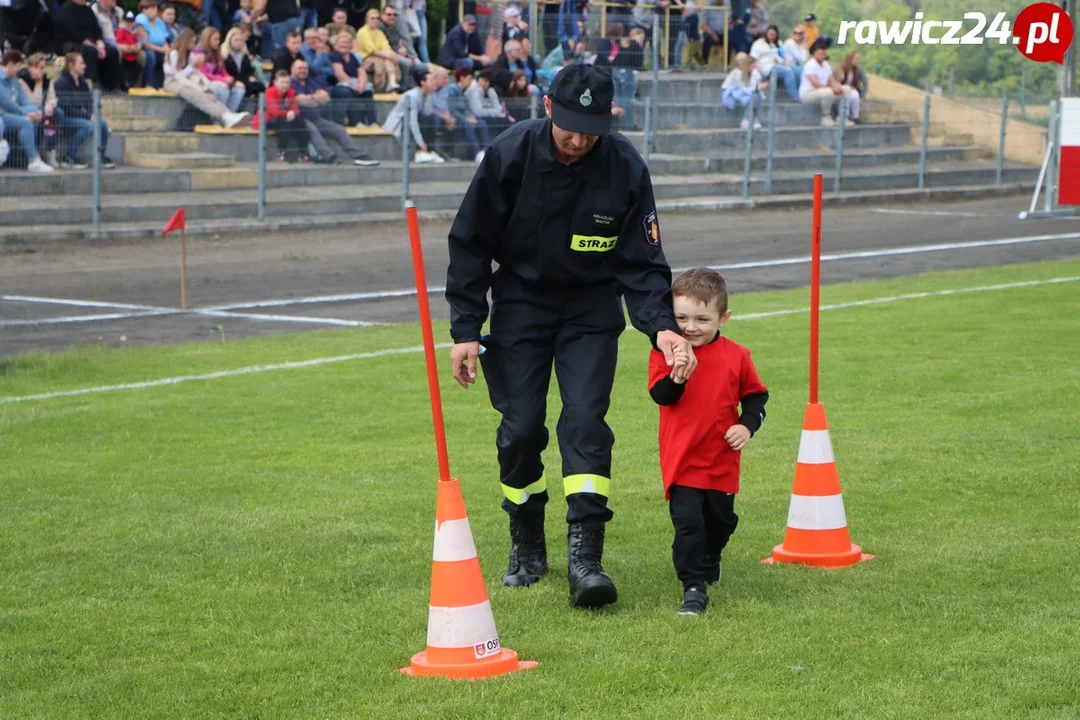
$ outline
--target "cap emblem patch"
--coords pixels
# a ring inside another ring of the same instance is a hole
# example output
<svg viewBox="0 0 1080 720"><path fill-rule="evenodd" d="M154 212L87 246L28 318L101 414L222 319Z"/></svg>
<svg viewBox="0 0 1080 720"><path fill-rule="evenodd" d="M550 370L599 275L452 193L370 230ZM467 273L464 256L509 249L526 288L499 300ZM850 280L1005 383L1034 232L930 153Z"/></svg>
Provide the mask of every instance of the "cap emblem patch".
<svg viewBox="0 0 1080 720"><path fill-rule="evenodd" d="M579 100L580 104L584 107L588 107L592 104L593 100L591 93L591 89L586 89L584 93L580 96Z"/></svg>

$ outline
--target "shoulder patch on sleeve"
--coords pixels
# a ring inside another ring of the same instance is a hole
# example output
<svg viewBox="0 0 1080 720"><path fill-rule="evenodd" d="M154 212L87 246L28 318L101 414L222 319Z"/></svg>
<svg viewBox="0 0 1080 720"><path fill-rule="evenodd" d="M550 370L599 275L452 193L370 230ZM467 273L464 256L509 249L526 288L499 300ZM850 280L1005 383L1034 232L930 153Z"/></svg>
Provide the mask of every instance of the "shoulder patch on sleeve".
<svg viewBox="0 0 1080 720"><path fill-rule="evenodd" d="M658 246L661 240L657 215L655 210L643 217L642 222L646 240L652 245Z"/></svg>

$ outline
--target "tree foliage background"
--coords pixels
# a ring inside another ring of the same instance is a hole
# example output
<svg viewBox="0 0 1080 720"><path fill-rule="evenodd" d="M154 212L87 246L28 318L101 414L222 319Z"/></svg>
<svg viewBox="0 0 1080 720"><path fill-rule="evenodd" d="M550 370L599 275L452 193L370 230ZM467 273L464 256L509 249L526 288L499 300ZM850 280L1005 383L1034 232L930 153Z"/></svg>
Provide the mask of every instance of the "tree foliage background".
<svg viewBox="0 0 1080 720"><path fill-rule="evenodd" d="M1011 43L1002 44L988 39L981 45L905 45L901 46L857 45L849 32L846 45L835 44L831 53L834 63L851 50L858 50L862 68L902 82L921 87L945 87L952 67L955 95L1000 96L1004 94L1014 97L1019 94L1022 70L1026 71L1026 90L1028 98L1049 99L1054 95L1058 65L1051 63L1035 63L1024 58ZM964 13L978 10L986 15L988 28L997 13L1005 11L1010 26L1020 10L1030 4L1030 0L995 0L977 3L965 0L761 0L785 38L809 11L817 16L821 34L839 40L840 21L880 20L888 22L910 20L920 10L924 15L923 20L963 20ZM961 34L974 27L974 21L965 21Z"/></svg>

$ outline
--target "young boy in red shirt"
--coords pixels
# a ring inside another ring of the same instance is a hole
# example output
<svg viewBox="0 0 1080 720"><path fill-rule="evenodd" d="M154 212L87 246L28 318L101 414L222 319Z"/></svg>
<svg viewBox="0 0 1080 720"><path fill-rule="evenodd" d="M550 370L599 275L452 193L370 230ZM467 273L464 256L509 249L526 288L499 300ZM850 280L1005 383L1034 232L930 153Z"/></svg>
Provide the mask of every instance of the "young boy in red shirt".
<svg viewBox="0 0 1080 720"><path fill-rule="evenodd" d="M686 376L688 356L677 354L674 365L669 367L662 352L654 349L649 358L649 394L660 407L659 444L662 476L674 530L673 563L685 592L679 615L700 615L709 606L706 585L720 582L722 553L739 520L733 509L735 495L739 489L740 451L763 423L768 392L755 370L748 349L720 336L719 330L730 319L726 283L719 274L706 268L696 268L679 275L672 288L675 317L683 335L689 340L698 363L691 377Z"/></svg>

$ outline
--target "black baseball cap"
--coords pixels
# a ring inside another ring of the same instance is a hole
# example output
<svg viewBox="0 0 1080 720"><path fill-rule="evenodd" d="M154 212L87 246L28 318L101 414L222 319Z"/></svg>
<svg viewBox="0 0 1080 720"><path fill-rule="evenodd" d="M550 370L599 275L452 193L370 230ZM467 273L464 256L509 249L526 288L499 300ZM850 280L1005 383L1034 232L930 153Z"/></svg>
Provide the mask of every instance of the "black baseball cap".
<svg viewBox="0 0 1080 720"><path fill-rule="evenodd" d="M612 78L606 70L589 64L574 63L564 67L554 78L549 89L552 123L563 130L591 135L605 135L610 131L612 123L611 113L614 91Z"/></svg>

